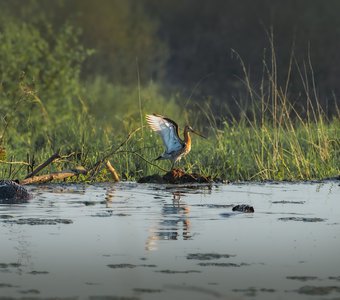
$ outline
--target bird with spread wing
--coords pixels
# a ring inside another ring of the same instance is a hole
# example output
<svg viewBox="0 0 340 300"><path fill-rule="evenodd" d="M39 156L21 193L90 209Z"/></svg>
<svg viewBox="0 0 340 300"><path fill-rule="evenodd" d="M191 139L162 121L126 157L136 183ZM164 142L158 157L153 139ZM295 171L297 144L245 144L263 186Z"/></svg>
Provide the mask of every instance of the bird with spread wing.
<svg viewBox="0 0 340 300"><path fill-rule="evenodd" d="M165 149L164 153L159 156L156 160L169 159L172 163L171 169L173 169L176 162L178 162L181 158L189 153L191 149L191 141L190 132L194 133L204 138L206 138L196 131L192 129L192 127L188 125L185 126L183 132L184 140L179 137L179 129L177 123L170 119L160 115L155 114L151 115L146 115L146 119L151 129L160 135L162 139Z"/></svg>

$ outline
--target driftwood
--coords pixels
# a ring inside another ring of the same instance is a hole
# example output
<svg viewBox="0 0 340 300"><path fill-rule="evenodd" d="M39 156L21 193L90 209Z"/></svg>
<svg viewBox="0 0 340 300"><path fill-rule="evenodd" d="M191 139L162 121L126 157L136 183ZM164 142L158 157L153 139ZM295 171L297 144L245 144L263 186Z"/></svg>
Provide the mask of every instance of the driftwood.
<svg viewBox="0 0 340 300"><path fill-rule="evenodd" d="M71 177L76 176L80 174L84 174L84 171L74 170L67 170L60 172L56 172L44 175L29 177L31 178L26 178L20 181L19 183L23 185L31 184L48 182L54 180L62 180Z"/></svg>
<svg viewBox="0 0 340 300"><path fill-rule="evenodd" d="M54 172L49 174L36 176L38 173L47 166L57 159L61 158L59 151L55 153L44 162L38 166L22 180L18 181L22 185L26 185L31 184L48 182L54 180L61 180L82 174L88 174L92 180L99 171L101 167L104 163L109 171L112 175L114 181L116 182L121 181L117 172L112 166L108 158L114 154L119 153L119 151L131 138L135 133L142 128L138 128L133 131L129 133L125 140L115 148L114 148L95 163L88 171L83 168L82 167L70 170L66 170L59 172ZM14 162L20 164L30 166L30 163L26 162ZM9 163L4 161L0 160L1 163ZM9 164L15 164L13 162Z"/></svg>
<svg viewBox="0 0 340 300"><path fill-rule="evenodd" d="M35 176L39 172L54 161L59 158L61 158L61 157L58 150L56 153L55 153L44 162L38 166L22 180L18 181L22 185L26 185L31 184L48 182L54 180L61 180L82 174L87 174L87 172L84 168L80 167L70 170L66 170L59 172L55 172L43 175Z"/></svg>
<svg viewBox="0 0 340 300"><path fill-rule="evenodd" d="M115 182L119 182L120 180L119 176L116 170L114 169L109 160L106 162L106 166L109 171L112 175L113 179Z"/></svg>

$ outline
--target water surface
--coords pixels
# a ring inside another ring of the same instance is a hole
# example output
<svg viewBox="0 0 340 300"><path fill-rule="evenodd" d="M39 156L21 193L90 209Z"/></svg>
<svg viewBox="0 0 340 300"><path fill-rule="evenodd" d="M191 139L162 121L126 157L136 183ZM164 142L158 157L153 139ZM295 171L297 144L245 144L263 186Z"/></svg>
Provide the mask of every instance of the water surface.
<svg viewBox="0 0 340 300"><path fill-rule="evenodd" d="M131 183L84 185L43 185L31 187L34 198L24 203L0 202L0 297L19 299L27 297L41 299L52 298L67 299L196 299L312 299L340 299L340 187L337 181L316 183L295 183L237 184L194 187L190 186L153 185ZM232 212L232 207L238 204L247 204L254 207L255 213L242 213Z"/></svg>

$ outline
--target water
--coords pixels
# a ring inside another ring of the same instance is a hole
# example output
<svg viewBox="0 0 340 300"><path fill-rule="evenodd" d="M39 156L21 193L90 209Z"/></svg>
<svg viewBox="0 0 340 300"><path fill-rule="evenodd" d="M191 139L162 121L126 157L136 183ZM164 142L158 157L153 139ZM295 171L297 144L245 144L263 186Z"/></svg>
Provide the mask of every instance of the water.
<svg viewBox="0 0 340 300"><path fill-rule="evenodd" d="M74 299L205 299L312 299L340 299L340 187L338 181L320 183L270 184L238 184L194 187L188 186L146 185L131 183L86 185L50 185L31 187L34 198L25 203L0 203L0 297L45 299L49 298ZM247 204L254 207L256 213L242 213L232 212L232 207L238 204Z"/></svg>

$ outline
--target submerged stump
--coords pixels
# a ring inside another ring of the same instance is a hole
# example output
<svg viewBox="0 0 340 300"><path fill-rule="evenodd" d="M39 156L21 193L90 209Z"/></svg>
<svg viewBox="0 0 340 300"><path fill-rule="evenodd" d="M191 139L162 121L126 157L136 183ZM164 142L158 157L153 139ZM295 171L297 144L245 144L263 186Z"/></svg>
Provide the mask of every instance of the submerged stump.
<svg viewBox="0 0 340 300"><path fill-rule="evenodd" d="M138 180L139 183L154 183L167 184L165 183L172 184L176 184L197 183L211 183L212 179L203 175L196 173L187 173L185 172L181 169L172 169L172 170L168 172L164 175L163 176L156 174L148 176L143 177Z"/></svg>

